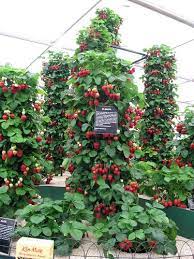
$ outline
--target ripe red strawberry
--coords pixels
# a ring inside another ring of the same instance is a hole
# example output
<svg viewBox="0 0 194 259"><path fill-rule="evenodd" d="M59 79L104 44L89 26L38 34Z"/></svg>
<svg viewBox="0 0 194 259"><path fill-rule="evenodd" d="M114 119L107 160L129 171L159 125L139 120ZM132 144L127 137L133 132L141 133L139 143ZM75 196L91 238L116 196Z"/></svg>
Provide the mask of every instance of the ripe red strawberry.
<svg viewBox="0 0 194 259"><path fill-rule="evenodd" d="M5 92L3 93L8 92L8 88L5 86L3 87L2 88L2 92Z"/></svg>
<svg viewBox="0 0 194 259"><path fill-rule="evenodd" d="M23 150L19 149L18 151L17 149L17 155L16 153L17 157L21 158L23 155Z"/></svg>
<svg viewBox="0 0 194 259"><path fill-rule="evenodd" d="M3 81L0 81L0 87L4 87L5 85Z"/></svg>
<svg viewBox="0 0 194 259"><path fill-rule="evenodd" d="M169 200L168 202L168 206L171 207L173 206L173 202Z"/></svg>
<svg viewBox="0 0 194 259"><path fill-rule="evenodd" d="M19 183L18 184L19 189L20 188L23 187L23 183L21 182Z"/></svg>
<svg viewBox="0 0 194 259"><path fill-rule="evenodd" d="M157 242L154 240L152 240L148 242L149 246L152 248L154 248L156 246Z"/></svg>
<svg viewBox="0 0 194 259"><path fill-rule="evenodd" d="M100 213L96 213L95 217L98 219L102 218L101 217L101 214Z"/></svg>
<svg viewBox="0 0 194 259"><path fill-rule="evenodd" d="M24 164L22 164L20 168L21 171L23 172L27 171L26 168L27 170L27 166Z"/></svg>
<svg viewBox="0 0 194 259"><path fill-rule="evenodd" d="M23 115L22 114L20 118L23 122L27 120L27 116L24 114Z"/></svg>
<svg viewBox="0 0 194 259"><path fill-rule="evenodd" d="M7 154L5 153L6 154L2 154L2 160L4 160L4 162L7 158Z"/></svg>
<svg viewBox="0 0 194 259"><path fill-rule="evenodd" d="M100 148L100 143L98 142L94 142L93 145L94 149L97 150Z"/></svg>
<svg viewBox="0 0 194 259"><path fill-rule="evenodd" d="M42 137L41 136L37 136L36 139L37 142L41 142L42 141Z"/></svg>
<svg viewBox="0 0 194 259"><path fill-rule="evenodd" d="M8 150L7 154L8 158L12 158L13 156L13 150L9 149L11 150Z"/></svg>
<svg viewBox="0 0 194 259"><path fill-rule="evenodd" d="M15 117L15 116L12 112L10 115L10 118L14 119Z"/></svg>
<svg viewBox="0 0 194 259"><path fill-rule="evenodd" d="M191 143L190 145L190 149L193 150L194 150L194 143Z"/></svg>
<svg viewBox="0 0 194 259"><path fill-rule="evenodd" d="M8 120L8 115L7 114L3 114L2 119L4 120Z"/></svg>
<svg viewBox="0 0 194 259"><path fill-rule="evenodd" d="M0 142L3 141L4 138L2 134L0 134Z"/></svg>

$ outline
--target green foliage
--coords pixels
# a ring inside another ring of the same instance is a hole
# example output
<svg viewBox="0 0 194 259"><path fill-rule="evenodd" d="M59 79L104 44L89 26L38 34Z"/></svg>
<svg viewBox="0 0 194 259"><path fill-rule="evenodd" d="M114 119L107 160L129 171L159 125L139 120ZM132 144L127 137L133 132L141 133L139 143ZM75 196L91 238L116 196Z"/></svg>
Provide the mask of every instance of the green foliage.
<svg viewBox="0 0 194 259"><path fill-rule="evenodd" d="M87 228L83 221L87 222L91 222L93 217L91 212L86 209L85 199L83 195L76 193L75 194L69 193L65 193L64 200L57 201L45 200L40 202L42 203L32 206L28 206L21 210L17 210L17 215L21 220L25 220L26 223L25 226L19 226L17 229L15 234L18 236L27 236L46 239L50 238L55 240L56 253L66 255L71 253L71 249L80 241L86 232Z"/></svg>
<svg viewBox="0 0 194 259"><path fill-rule="evenodd" d="M141 189L140 187L141 192L149 196L157 195L158 197L157 199L161 202L165 200L169 200L173 201L175 199L179 199L184 202L187 202L187 198L191 196L192 191L194 188L194 172L193 168L187 166L180 168L177 164L172 164L170 168L164 166L160 169L155 168L158 165L148 162L139 162L132 167L130 171L133 178L137 180L141 183Z"/></svg>
<svg viewBox="0 0 194 259"><path fill-rule="evenodd" d="M177 229L174 223L166 217L166 213L158 209L159 205L158 203L153 204L147 203L145 207L140 206L137 202L135 196L132 200L127 198L127 192L122 196L123 204L120 211L113 216L108 218L107 221L102 221L98 222L93 226L91 227L91 231L98 240L98 243L103 246L106 251L110 253L115 246L125 251L130 252L146 252L150 251L153 247L150 245L154 242L155 245L154 248L159 253L164 254L170 253L175 254L176 252L176 242L175 240ZM125 241L131 244L128 248L125 245Z"/></svg>

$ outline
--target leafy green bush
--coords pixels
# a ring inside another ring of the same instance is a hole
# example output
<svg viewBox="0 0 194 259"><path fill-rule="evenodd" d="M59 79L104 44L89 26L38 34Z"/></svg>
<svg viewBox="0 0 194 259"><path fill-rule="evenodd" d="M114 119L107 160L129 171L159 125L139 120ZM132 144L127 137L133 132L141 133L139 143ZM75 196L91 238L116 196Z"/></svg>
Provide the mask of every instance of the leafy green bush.
<svg viewBox="0 0 194 259"><path fill-rule="evenodd" d="M158 253L163 254L169 253L174 254L176 253L176 243L175 239L176 237L177 229L175 225L172 221L168 219L165 213L160 209L164 207L154 201L154 204L146 203L145 207L138 205L136 196L131 193L126 193L122 195L122 203L121 210L111 217L107 217L107 221L100 221L90 228L96 238L98 239L98 243L102 245L105 250L109 253L114 246L126 252L147 252L153 249Z"/></svg>
<svg viewBox="0 0 194 259"><path fill-rule="evenodd" d="M58 254L65 254L69 253L71 249L77 244L79 244L79 242L87 231L87 227L82 221L91 222L93 218L92 213L86 207L85 203L84 196L78 193L65 193L64 200L57 201L47 200L41 201L41 203L33 206L30 205L21 210L17 210L17 215L20 220L25 220L25 226L19 226L16 230L16 235L23 236L37 237L41 238L46 239L50 238L55 240L55 246Z"/></svg>

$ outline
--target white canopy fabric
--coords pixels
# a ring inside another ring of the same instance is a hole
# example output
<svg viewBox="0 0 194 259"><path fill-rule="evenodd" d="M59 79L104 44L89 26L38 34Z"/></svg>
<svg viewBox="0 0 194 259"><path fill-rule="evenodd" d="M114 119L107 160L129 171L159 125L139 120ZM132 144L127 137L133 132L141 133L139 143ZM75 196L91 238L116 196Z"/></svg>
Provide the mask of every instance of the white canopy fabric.
<svg viewBox="0 0 194 259"><path fill-rule="evenodd" d="M113 9L122 17L124 21L120 30L122 42L122 47L136 51L143 52L143 48L148 48L155 44L159 44L163 43L175 48L178 67L177 81L179 98L178 99L181 112L188 105L194 104L194 67L193 63L194 43L194 28L181 22L139 5L136 1L120 0L103 0L99 1L95 0L65 0L40 0L7 0L1 2L0 29L0 66L10 62L13 66L25 68L30 65L29 69L33 72L39 72L41 69L41 58L36 59L49 47L52 49L61 50L71 54L76 47L76 38L80 29L89 24L90 20L95 14L96 8L108 7ZM193 20L194 0L170 0L148 0L142 1L189 21L192 25ZM128 59L132 61L139 59L142 56L118 50L118 56ZM143 73L142 66L142 62L136 64L136 81L142 91L143 87L139 77Z"/></svg>

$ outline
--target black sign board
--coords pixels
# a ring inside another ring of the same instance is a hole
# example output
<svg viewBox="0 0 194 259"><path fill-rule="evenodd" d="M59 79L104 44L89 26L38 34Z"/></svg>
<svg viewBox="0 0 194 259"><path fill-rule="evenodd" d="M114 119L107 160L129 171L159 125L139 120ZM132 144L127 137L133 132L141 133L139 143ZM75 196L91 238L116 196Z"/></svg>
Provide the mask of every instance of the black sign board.
<svg viewBox="0 0 194 259"><path fill-rule="evenodd" d="M117 109L113 106L99 106L97 107L96 108L95 119L95 123L94 130L96 134L110 133L115 134L117 133L118 127L118 113Z"/></svg>
<svg viewBox="0 0 194 259"><path fill-rule="evenodd" d="M1 253L9 254L10 248L11 238L14 231L16 225L16 221L12 219L2 218L0 216L0 253L3 252Z"/></svg>

